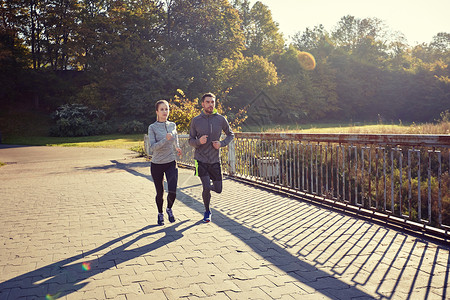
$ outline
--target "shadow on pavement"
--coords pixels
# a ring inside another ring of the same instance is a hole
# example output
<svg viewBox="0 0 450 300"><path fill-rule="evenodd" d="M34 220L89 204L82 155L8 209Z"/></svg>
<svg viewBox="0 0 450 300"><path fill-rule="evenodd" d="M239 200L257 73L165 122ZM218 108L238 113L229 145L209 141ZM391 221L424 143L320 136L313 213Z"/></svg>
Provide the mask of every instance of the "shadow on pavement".
<svg viewBox="0 0 450 300"><path fill-rule="evenodd" d="M89 283L85 280L127 261L134 259L170 243L183 237L183 232L199 224L198 222L179 230L175 229L188 221L188 220L151 232L145 232L159 225L150 225L106 243L96 248L79 255L74 256L13 278L4 282L0 283L0 299L17 299L23 297L36 297L40 299L55 299L66 296L79 290ZM126 249L141 239L164 232L164 236L147 245L127 250ZM122 244L112 249L103 255L97 253L109 248L122 241ZM102 255L93 260L85 260L87 257L97 255ZM124 240L133 237L128 241Z"/></svg>

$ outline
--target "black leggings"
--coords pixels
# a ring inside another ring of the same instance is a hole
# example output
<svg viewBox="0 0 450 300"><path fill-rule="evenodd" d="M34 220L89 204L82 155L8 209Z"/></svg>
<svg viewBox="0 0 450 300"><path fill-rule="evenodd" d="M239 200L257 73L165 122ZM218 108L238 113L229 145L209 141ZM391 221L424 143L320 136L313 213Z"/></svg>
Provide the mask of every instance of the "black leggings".
<svg viewBox="0 0 450 300"><path fill-rule="evenodd" d="M221 166L219 162L211 164L205 163L196 160L196 165L195 175L199 176L201 180L203 188L202 194L202 198L204 203L205 210L210 212L210 207L211 191L213 191L220 194L222 191L222 177Z"/></svg>
<svg viewBox="0 0 450 300"><path fill-rule="evenodd" d="M156 202L159 214L163 212L164 179L164 175L165 173L168 188L167 207L172 208L176 197L176 193L178 177L178 170L177 166L176 161L172 161L172 162L164 164L159 164L151 163L151 174L153 178L154 183L157 195L156 196Z"/></svg>
<svg viewBox="0 0 450 300"><path fill-rule="evenodd" d="M203 186L202 197L204 204L205 210L210 212L210 208L211 190L215 192L220 194L222 191L222 181L212 181L212 186L210 176L206 175L208 176L201 176L200 178Z"/></svg>

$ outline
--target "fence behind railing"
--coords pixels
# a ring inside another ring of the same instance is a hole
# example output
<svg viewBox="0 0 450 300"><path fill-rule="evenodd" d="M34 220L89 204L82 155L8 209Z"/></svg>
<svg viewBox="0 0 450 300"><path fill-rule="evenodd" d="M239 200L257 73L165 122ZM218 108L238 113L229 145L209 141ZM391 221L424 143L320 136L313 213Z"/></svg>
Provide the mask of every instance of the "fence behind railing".
<svg viewBox="0 0 450 300"><path fill-rule="evenodd" d="M235 177L266 184L302 194L306 196L325 201L332 205L344 206L373 213L376 217L382 217L447 236L450 228L450 180L449 176L450 154L450 135L376 135L354 134L288 134L266 133L235 133L236 137L228 147L222 148L221 157L224 172ZM180 163L194 166L193 148L188 145L188 135L180 135L179 139L183 154Z"/></svg>

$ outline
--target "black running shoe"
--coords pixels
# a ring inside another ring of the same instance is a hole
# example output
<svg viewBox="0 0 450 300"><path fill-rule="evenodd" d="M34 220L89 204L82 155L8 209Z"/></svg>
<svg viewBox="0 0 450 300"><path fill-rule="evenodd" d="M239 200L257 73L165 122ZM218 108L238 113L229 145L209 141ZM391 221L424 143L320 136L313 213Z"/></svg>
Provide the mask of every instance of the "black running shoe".
<svg viewBox="0 0 450 300"><path fill-rule="evenodd" d="M168 215L168 218L171 223L175 222L175 218L173 214L172 209L168 208L167 207L166 211Z"/></svg>
<svg viewBox="0 0 450 300"><path fill-rule="evenodd" d="M204 215L203 222L207 223L211 221L211 211L205 211Z"/></svg>
<svg viewBox="0 0 450 300"><path fill-rule="evenodd" d="M164 225L164 217L163 213L158 213L158 219L157 221L158 225Z"/></svg>

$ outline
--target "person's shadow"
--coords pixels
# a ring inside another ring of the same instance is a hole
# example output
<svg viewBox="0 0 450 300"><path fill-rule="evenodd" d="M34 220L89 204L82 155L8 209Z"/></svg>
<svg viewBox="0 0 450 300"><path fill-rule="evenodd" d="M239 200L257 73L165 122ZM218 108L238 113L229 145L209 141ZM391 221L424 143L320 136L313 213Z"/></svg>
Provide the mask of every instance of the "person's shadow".
<svg viewBox="0 0 450 300"><path fill-rule="evenodd" d="M96 248L89 251L46 266L0 283L0 299L14 299L33 296L43 299L54 299L63 297L79 290L89 283L84 281L117 265L141 256L169 243L177 240L183 237L183 232L199 224L198 222L178 230L175 229L181 226L189 220L185 220L168 227L164 227L156 231L145 232L159 225L150 225L108 242ZM126 249L141 239L162 233L166 235L151 243L137 248ZM92 256L113 245L137 234L139 235L128 241L112 249L98 258L93 260L82 260L88 256Z"/></svg>

